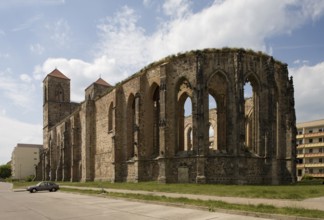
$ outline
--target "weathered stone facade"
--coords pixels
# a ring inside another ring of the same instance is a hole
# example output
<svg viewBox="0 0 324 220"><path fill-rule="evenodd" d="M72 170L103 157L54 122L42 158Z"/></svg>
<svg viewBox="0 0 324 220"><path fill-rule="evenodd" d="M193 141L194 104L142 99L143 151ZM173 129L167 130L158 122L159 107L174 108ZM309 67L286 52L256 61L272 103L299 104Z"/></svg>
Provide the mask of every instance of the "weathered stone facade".
<svg viewBox="0 0 324 220"><path fill-rule="evenodd" d="M81 103L70 103L70 80L56 69L44 79L44 151L38 168L43 175L38 178L65 181L92 181L96 180L118 182L158 181L164 183L188 182L193 183L258 184L281 184L294 182L296 178L295 165L295 139L296 135L293 82L289 79L287 66L267 55L241 49L208 49L168 57L148 66L119 84L112 86L100 79L85 90L85 100ZM192 115L190 119L190 127L184 113L184 105L187 99L191 99ZM253 97L246 101L244 87L249 81L253 89ZM209 99L213 99L217 106L217 111L209 108ZM211 125L214 131L213 137L208 133Z"/></svg>

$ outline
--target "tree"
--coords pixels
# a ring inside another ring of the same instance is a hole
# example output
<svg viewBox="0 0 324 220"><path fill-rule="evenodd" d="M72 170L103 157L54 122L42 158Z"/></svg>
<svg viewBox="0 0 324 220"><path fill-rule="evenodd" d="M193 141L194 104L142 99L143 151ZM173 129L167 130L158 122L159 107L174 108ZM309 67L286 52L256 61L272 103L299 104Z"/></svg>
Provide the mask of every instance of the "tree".
<svg viewBox="0 0 324 220"><path fill-rule="evenodd" d="M9 165L0 165L0 178L5 179L11 176L11 166Z"/></svg>

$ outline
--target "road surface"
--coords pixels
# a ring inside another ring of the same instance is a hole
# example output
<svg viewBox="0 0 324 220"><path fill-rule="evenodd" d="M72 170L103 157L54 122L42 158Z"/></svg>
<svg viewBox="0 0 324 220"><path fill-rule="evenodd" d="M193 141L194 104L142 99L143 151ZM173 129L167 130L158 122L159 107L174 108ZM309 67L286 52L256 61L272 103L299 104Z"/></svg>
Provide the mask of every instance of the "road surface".
<svg viewBox="0 0 324 220"><path fill-rule="evenodd" d="M45 192L30 193L26 191L12 191L10 188L12 184L0 182L0 220L7 220L76 220L107 220L111 219L126 220L130 219L135 220L150 220L158 219L179 220L183 219L188 220L210 220L214 219L231 220L249 219L261 220L265 218L259 218L222 213L211 212L195 209L145 203L120 199L115 199L84 195L75 194L60 192Z"/></svg>

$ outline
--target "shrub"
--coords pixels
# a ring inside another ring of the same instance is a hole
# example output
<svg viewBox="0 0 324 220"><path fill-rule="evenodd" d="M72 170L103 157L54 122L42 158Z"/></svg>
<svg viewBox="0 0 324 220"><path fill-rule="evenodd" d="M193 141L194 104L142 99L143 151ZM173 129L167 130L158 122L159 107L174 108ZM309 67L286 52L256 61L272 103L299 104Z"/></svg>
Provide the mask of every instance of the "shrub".
<svg viewBox="0 0 324 220"><path fill-rule="evenodd" d="M0 168L0 177L1 179L5 179L11 176L11 166L8 164L4 165L1 165Z"/></svg>
<svg viewBox="0 0 324 220"><path fill-rule="evenodd" d="M34 175L30 175L26 177L25 176L25 180L26 182L30 182L34 181L35 177Z"/></svg>

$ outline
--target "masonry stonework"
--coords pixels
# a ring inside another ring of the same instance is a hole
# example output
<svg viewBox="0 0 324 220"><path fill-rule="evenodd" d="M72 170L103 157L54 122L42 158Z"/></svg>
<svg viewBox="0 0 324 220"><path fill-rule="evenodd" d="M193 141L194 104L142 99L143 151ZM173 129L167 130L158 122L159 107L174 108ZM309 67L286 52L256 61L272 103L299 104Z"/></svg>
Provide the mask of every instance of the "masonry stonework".
<svg viewBox="0 0 324 220"><path fill-rule="evenodd" d="M99 181L122 182L157 181L164 183L213 183L236 184L282 184L296 182L295 163L295 139L296 135L293 81L288 75L287 65L275 60L271 56L246 50L225 48L200 50L168 57L151 64L132 76L114 86L100 79L85 89L85 101L73 104L70 100L70 79L56 69L44 78L44 149L38 169L40 174L37 179L64 181ZM247 82L252 86L251 97L247 98L245 88ZM187 117L185 104L190 100L191 114ZM215 102L216 108L208 106L211 101Z"/></svg>

